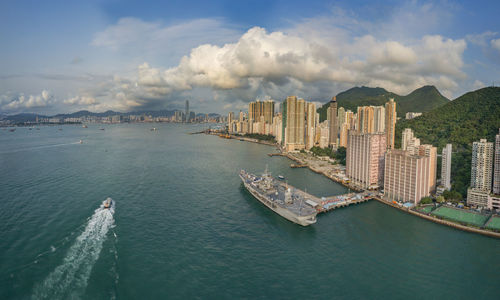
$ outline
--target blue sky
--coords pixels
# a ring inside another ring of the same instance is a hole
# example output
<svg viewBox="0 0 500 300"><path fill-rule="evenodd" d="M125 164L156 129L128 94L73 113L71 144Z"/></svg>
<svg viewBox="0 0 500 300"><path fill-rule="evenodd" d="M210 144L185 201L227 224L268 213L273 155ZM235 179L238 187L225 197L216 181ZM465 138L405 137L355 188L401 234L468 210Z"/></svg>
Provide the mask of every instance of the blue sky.
<svg viewBox="0 0 500 300"><path fill-rule="evenodd" d="M339 92L354 86L379 86L400 94L406 94L423 85L434 84L443 94L452 99L468 91L500 82L500 3L491 1L115 1L3 1L0 6L0 113L36 112L49 114L87 109L92 111L117 110L170 109L181 108L184 101L189 99L194 110L209 112L224 112L243 110L249 101L268 98L280 101L289 95L296 95L310 101L324 102Z"/></svg>

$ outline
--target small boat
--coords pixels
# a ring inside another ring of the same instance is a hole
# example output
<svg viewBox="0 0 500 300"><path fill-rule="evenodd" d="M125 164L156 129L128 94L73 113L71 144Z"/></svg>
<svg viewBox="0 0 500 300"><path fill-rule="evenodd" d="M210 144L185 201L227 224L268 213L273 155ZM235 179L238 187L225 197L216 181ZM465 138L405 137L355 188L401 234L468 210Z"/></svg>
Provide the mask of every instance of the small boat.
<svg viewBox="0 0 500 300"><path fill-rule="evenodd" d="M105 200L103 207L104 205L104 209L109 209L112 205L113 204L113 200L109 197Z"/></svg>
<svg viewBox="0 0 500 300"><path fill-rule="evenodd" d="M278 179L283 180L285 179L285 177L281 175L278 175Z"/></svg>
<svg viewBox="0 0 500 300"><path fill-rule="evenodd" d="M100 128L100 130L104 131L105 129L104 128Z"/></svg>
<svg viewBox="0 0 500 300"><path fill-rule="evenodd" d="M157 128L152 128L149 130L153 131L157 131Z"/></svg>
<svg viewBox="0 0 500 300"><path fill-rule="evenodd" d="M88 126L84 124L82 127L83 128L88 128Z"/></svg>
<svg viewBox="0 0 500 300"><path fill-rule="evenodd" d="M11 129L8 131L13 132L17 129Z"/></svg>
<svg viewBox="0 0 500 300"><path fill-rule="evenodd" d="M81 140L78 142L81 144L83 144L83 141Z"/></svg>

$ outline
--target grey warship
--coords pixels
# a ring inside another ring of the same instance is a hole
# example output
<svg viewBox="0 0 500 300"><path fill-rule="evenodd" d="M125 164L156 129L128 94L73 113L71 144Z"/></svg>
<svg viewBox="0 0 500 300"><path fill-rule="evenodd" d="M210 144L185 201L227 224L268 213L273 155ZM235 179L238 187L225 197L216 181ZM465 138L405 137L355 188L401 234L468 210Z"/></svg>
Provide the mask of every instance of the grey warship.
<svg viewBox="0 0 500 300"><path fill-rule="evenodd" d="M239 175L246 189L258 200L276 213L290 221L303 226L307 226L316 223L316 219L317 211L306 203L307 199L295 188L275 179L268 173L267 170L261 176L257 176L249 173L244 170L241 170Z"/></svg>

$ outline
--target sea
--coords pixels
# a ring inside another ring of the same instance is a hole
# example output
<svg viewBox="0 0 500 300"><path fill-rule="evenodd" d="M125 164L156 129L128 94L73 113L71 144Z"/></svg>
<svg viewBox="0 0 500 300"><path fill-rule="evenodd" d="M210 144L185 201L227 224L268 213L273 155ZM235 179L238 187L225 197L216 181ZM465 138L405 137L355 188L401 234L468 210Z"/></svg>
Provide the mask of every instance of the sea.
<svg viewBox="0 0 500 300"><path fill-rule="evenodd" d="M36 128L19 127L13 132L0 128L0 299L346 299L498 299L500 292L500 240L462 231L430 222L373 201L335 210L318 216L317 224L305 227L291 223L268 209L244 189L238 176L241 169L260 174L267 167L274 176L282 175L292 185L320 197L348 193L346 188L306 169L292 169L287 158L266 155L277 151L273 147L201 134L189 135L214 125L207 124L118 124L114 125L88 125L43 126ZM103 203L109 196L115 201L112 209L103 209Z"/></svg>

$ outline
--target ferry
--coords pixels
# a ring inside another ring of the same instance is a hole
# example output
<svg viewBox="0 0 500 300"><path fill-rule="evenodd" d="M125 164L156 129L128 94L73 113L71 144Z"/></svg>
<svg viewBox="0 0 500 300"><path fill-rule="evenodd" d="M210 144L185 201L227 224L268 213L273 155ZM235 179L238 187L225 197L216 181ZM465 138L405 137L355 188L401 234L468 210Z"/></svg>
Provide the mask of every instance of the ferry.
<svg viewBox="0 0 500 300"><path fill-rule="evenodd" d="M104 209L108 209L112 206L113 202L113 201L109 196L105 201L104 205Z"/></svg>

